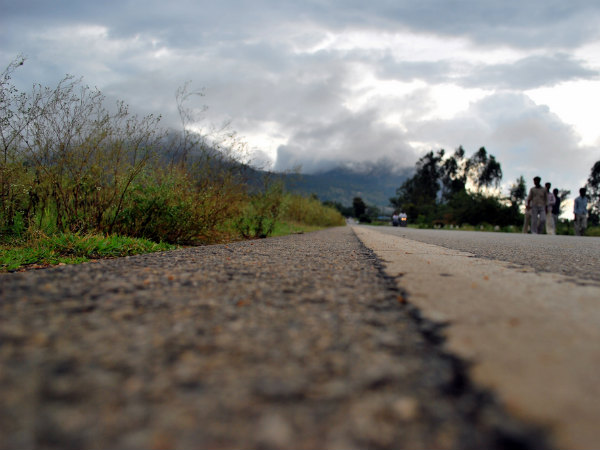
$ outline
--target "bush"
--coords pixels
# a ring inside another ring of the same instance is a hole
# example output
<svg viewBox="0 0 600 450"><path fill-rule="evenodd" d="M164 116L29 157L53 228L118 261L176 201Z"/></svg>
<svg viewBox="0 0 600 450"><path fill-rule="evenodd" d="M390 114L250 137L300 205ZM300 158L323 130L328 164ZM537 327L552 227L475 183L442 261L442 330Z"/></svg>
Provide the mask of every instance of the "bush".
<svg viewBox="0 0 600 450"><path fill-rule="evenodd" d="M311 226L329 227L334 226L340 226L345 224L345 219L335 207L322 204L319 200L315 198L289 194L285 196L284 203L283 214L282 219L288 221L300 223Z"/></svg>
<svg viewBox="0 0 600 450"><path fill-rule="evenodd" d="M246 205L236 223L236 228L243 238L264 238L271 234L281 213L283 198L283 190L281 184L274 184L267 187L264 191L249 195L246 199Z"/></svg>
<svg viewBox="0 0 600 450"><path fill-rule="evenodd" d="M125 205L109 227L109 231L128 236L150 239L157 242L163 241L171 243L186 243L209 242L214 240L227 221L238 215L241 208L242 186L229 180L213 181L195 185L188 173L183 170L174 170L163 174L156 172L144 178L131 189L124 201Z"/></svg>

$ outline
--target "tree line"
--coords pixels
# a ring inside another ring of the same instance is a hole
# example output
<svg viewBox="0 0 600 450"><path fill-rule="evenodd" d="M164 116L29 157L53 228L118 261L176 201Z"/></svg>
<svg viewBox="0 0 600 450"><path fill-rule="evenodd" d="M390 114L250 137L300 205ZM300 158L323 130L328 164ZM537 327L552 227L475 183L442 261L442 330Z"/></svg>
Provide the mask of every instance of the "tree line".
<svg viewBox="0 0 600 450"><path fill-rule="evenodd" d="M453 154L447 154L444 149L429 152L417 161L414 175L408 179L397 189L395 197L390 198L390 204L396 209L406 211L411 222L426 225L473 225L490 224L502 227L523 225L523 215L521 208L528 194L525 180L521 175L510 187L508 196L502 196L498 189L503 175L501 165L483 146L469 157L461 146ZM592 168L587 184L588 194L590 198L589 220L592 225L598 225L600 202L600 160ZM564 201L571 191L561 190L559 195Z"/></svg>

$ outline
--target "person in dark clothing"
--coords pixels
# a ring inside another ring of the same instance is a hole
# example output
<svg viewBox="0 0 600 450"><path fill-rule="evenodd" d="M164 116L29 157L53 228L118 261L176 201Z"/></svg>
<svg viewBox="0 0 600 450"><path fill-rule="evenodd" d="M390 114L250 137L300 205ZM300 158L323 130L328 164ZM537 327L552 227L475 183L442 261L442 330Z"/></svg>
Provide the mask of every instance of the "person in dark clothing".
<svg viewBox="0 0 600 450"><path fill-rule="evenodd" d="M559 191L557 188L553 189L553 193L555 198L555 202L552 206L551 214L552 214L554 220L555 228L556 229L558 222L558 217L560 213L560 208L561 200L559 196L558 197Z"/></svg>
<svg viewBox="0 0 600 450"><path fill-rule="evenodd" d="M587 225L587 209L588 201L586 188L582 188L578 191L580 192L580 196L576 198L574 204L575 226L575 236L584 236Z"/></svg>

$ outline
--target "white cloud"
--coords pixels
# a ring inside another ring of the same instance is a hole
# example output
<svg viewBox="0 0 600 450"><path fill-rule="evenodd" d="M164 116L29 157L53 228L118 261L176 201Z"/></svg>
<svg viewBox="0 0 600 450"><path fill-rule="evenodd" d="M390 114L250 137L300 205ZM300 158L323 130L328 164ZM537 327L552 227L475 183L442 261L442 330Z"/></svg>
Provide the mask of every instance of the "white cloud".
<svg viewBox="0 0 600 450"><path fill-rule="evenodd" d="M600 116L600 81L579 81L577 82L565 82L551 88L540 88L526 92L530 97L539 103L548 105L564 122L573 126L581 138L580 145L600 147L600 129L597 124Z"/></svg>

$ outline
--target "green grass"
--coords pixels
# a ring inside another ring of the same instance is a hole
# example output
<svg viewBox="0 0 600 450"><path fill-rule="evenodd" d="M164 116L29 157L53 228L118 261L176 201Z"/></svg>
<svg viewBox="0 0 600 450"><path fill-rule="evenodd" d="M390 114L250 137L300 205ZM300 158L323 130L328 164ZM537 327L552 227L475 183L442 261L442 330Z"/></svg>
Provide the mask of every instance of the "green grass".
<svg viewBox="0 0 600 450"><path fill-rule="evenodd" d="M97 234L82 235L74 234L57 234L50 236L40 236L25 238L4 239L0 244L0 272L11 272L34 268L42 268L62 264L77 264L93 260L164 251L178 248L177 246L164 243L156 243L148 240L118 236L105 236ZM272 236L279 236L315 231L326 227L306 225L288 221L284 222L280 221L276 225Z"/></svg>
<svg viewBox="0 0 600 450"><path fill-rule="evenodd" d="M42 236L26 239L16 239L9 242L0 243L0 272L14 271L26 268L38 268L61 264L75 264L97 259L116 257L170 250L178 247L163 243L158 244L148 240L116 236L64 234L58 234L53 236Z"/></svg>
<svg viewBox="0 0 600 450"><path fill-rule="evenodd" d="M295 222L288 221L284 222L278 221L275 225L274 231L270 236L282 236L292 234L297 234L314 231L327 228L323 226L307 225Z"/></svg>
<svg viewBox="0 0 600 450"><path fill-rule="evenodd" d="M595 226L597 227L589 227L586 231L585 236L587 236L600 237L600 226Z"/></svg>

